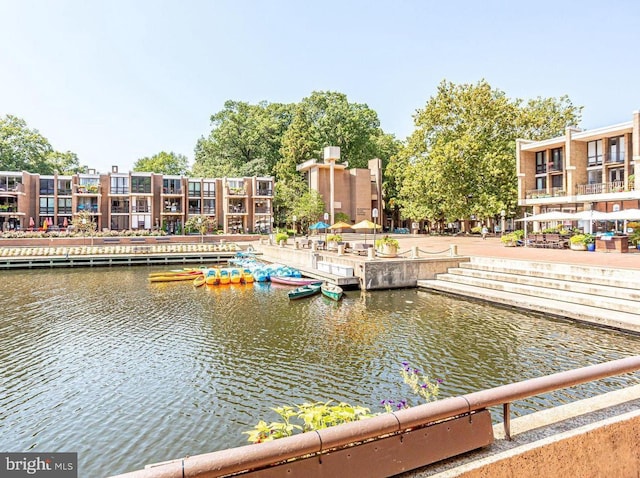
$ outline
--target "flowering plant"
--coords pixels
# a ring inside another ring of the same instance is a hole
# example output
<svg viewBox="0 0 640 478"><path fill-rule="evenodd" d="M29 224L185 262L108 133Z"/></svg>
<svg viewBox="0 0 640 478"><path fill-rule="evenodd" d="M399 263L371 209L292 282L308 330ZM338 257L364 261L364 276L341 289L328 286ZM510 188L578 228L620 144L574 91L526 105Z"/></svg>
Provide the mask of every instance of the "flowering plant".
<svg viewBox="0 0 640 478"><path fill-rule="evenodd" d="M439 393L439 386L443 381L440 377L433 380L427 375L421 373L418 369L411 367L407 361L402 362L401 375L404 382L411 388L412 392L425 400L425 402L430 402L436 400ZM399 410L410 406L407 399L397 401L391 400L383 400L381 403L387 412L391 412L395 408Z"/></svg>

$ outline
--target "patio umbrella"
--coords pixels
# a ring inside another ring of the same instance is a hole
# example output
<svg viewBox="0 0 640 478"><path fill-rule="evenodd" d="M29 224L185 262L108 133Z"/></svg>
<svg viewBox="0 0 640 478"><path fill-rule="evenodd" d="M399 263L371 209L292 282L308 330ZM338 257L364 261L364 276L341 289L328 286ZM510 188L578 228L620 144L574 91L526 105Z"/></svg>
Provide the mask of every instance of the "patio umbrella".
<svg viewBox="0 0 640 478"><path fill-rule="evenodd" d="M376 224L369 220L365 219L349 227L355 230L368 230L372 229L373 230L382 228L381 227L381 226ZM365 244L367 241L366 232L364 233L365 239Z"/></svg>
<svg viewBox="0 0 640 478"><path fill-rule="evenodd" d="M554 211L549 212L523 217L525 218L516 219L516 221L552 221L569 220L573 220L576 214L566 212Z"/></svg>
<svg viewBox="0 0 640 478"><path fill-rule="evenodd" d="M622 210L605 214L606 220L628 220L626 221L640 220L640 209L625 209L627 210Z"/></svg>
<svg viewBox="0 0 640 478"><path fill-rule="evenodd" d="M350 225L352 224L348 224L342 221L340 221L330 226L329 229L333 230L336 229L345 229L353 227Z"/></svg>
<svg viewBox="0 0 640 478"><path fill-rule="evenodd" d="M310 226L309 225L309 229L314 230L324 229L326 233L326 230L331 226L322 221L319 221Z"/></svg>
<svg viewBox="0 0 640 478"><path fill-rule="evenodd" d="M65 217L63 221L63 225L66 229L68 226L68 219Z"/></svg>
<svg viewBox="0 0 640 478"><path fill-rule="evenodd" d="M42 227L45 233L47 231L48 225L48 221L46 218L43 222L43 226Z"/></svg>
<svg viewBox="0 0 640 478"><path fill-rule="evenodd" d="M32 228L35 226L35 222L33 217L30 217L29 222L29 227Z"/></svg>

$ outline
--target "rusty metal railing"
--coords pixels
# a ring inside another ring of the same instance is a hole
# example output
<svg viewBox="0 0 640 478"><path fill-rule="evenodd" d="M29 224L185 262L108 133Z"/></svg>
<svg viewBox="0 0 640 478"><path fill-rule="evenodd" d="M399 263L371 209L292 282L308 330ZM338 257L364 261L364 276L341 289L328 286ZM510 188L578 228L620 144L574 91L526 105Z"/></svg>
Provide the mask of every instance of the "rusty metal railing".
<svg viewBox="0 0 640 478"><path fill-rule="evenodd" d="M355 422L348 423L324 429L283 438L274 441L228 449L154 465L146 469L123 474L119 478L175 478L187 476L192 477L216 477L264 467L277 463L350 445L354 445L388 435L427 425L437 421L468 414L494 406L503 405L505 434L509 437L509 404L518 400L584 383L640 370L640 355L613 361L497 387L456 397L441 400Z"/></svg>

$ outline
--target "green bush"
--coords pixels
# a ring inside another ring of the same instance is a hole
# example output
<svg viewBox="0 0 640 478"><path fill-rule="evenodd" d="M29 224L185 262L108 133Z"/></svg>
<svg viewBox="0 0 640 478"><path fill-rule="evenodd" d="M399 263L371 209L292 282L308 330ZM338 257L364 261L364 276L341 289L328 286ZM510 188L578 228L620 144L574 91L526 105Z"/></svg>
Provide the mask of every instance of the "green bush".
<svg viewBox="0 0 640 478"><path fill-rule="evenodd" d="M275 237L276 244L280 244L281 241L287 242L288 238L289 237L287 233L283 232L280 232L276 234Z"/></svg>
<svg viewBox="0 0 640 478"><path fill-rule="evenodd" d="M332 234L327 236L327 241L330 242L341 242L342 240L342 236L338 234Z"/></svg>

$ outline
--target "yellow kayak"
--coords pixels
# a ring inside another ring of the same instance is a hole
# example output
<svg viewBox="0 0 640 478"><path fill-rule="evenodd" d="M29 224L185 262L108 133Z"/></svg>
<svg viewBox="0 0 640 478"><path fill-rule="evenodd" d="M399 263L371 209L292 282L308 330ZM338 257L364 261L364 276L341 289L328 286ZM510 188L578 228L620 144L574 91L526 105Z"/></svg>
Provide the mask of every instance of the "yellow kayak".
<svg viewBox="0 0 640 478"><path fill-rule="evenodd" d="M205 284L205 276L201 274L202 275L197 275L195 279L193 281L193 286L195 287L199 287Z"/></svg>
<svg viewBox="0 0 640 478"><path fill-rule="evenodd" d="M149 282L163 282L180 281L184 281L189 280L193 281L197 276L192 274L184 274L182 275L156 276L149 277Z"/></svg>

